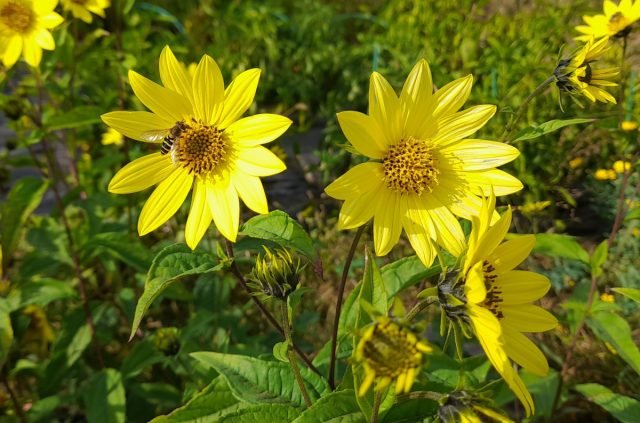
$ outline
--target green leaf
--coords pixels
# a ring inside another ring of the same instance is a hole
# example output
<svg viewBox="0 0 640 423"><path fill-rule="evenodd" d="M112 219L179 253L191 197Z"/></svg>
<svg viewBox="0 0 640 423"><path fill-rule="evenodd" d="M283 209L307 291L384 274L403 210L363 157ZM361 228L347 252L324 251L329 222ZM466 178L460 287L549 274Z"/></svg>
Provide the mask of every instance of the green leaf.
<svg viewBox="0 0 640 423"><path fill-rule="evenodd" d="M156 363L164 361L165 357L158 350L150 340L146 339L136 343L131 350L126 355L122 363L120 371L123 379L123 381L136 376L146 368Z"/></svg>
<svg viewBox="0 0 640 423"><path fill-rule="evenodd" d="M312 240L300 224L283 211L276 210L264 215L259 215L252 218L242 225L239 232L243 235L274 242L285 248L293 248L313 260L316 256L316 251Z"/></svg>
<svg viewBox="0 0 640 423"><path fill-rule="evenodd" d="M263 404L261 405L247 408L243 408L235 412L225 415L221 422L226 423L246 423L273 422L284 423L293 421L300 414L298 410L290 406L278 404Z"/></svg>
<svg viewBox="0 0 640 423"><path fill-rule="evenodd" d="M26 177L17 181L0 207L0 240L2 247L2 268L7 269L10 260L19 240L26 221L40 203L48 185L40 179L30 177Z"/></svg>
<svg viewBox="0 0 640 423"><path fill-rule="evenodd" d="M519 132L516 137L512 142L528 140L534 139L546 134L553 132L567 126L584 123L594 122L596 119L575 118L577 119L559 120L551 120L538 125L526 128Z"/></svg>
<svg viewBox="0 0 640 423"><path fill-rule="evenodd" d="M106 250L108 254L136 269L142 272L146 271L152 261L152 257L150 251L140 241L138 237L132 238L127 234L123 232L111 232L107 233L101 233L94 236L85 244L83 250L88 253L94 250Z"/></svg>
<svg viewBox="0 0 640 423"><path fill-rule="evenodd" d="M388 310L387 295L384 283L380 270L375 262L375 256L367 249L365 255L365 262L363 278L358 298L358 311L354 328L347 328L347 330L358 329L373 321L365 309L365 303L373 307L373 311L382 315L386 315Z"/></svg>
<svg viewBox="0 0 640 423"><path fill-rule="evenodd" d="M438 402L426 399L411 399L409 400L401 401L393 405L389 411L382 420L382 423L407 423L428 422L433 420L429 418L434 416L438 409Z"/></svg>
<svg viewBox="0 0 640 423"><path fill-rule="evenodd" d="M637 423L640 415L640 402L630 397L612 392L607 388L601 385L594 383L576 385L574 388L586 397L592 402L599 405L622 423Z"/></svg>
<svg viewBox="0 0 640 423"><path fill-rule="evenodd" d="M612 290L617 293L621 294L639 303L640 303L640 289L634 288L624 288L618 287L620 288L613 288Z"/></svg>
<svg viewBox="0 0 640 423"><path fill-rule="evenodd" d="M591 269L592 275L596 277L600 276L602 273L602 267L607 260L608 252L608 240L603 240L596 248L590 259Z"/></svg>
<svg viewBox="0 0 640 423"><path fill-rule="evenodd" d="M29 305L36 305L43 307L54 301L75 298L77 295L75 288L68 282L61 281L54 279L45 278L31 281L23 285L18 289L14 290L15 294L19 296L19 308Z"/></svg>
<svg viewBox="0 0 640 423"><path fill-rule="evenodd" d="M51 117L44 122L44 125L48 131L54 131L64 129L69 129L99 123L101 122L100 116L105 112L101 108L93 106L79 106L66 113L58 113L51 115Z"/></svg>
<svg viewBox="0 0 640 423"><path fill-rule="evenodd" d="M352 390L343 390L331 393L321 398L305 411L296 419L291 423L315 423L319 422L328 423L367 423L363 416L356 401L356 393Z"/></svg>
<svg viewBox="0 0 640 423"><path fill-rule="evenodd" d="M163 249L156 255L148 272L143 293L137 303L130 338L134 338L133 337L140 324L142 318L144 314L148 309L153 301L168 287L172 284L186 277L208 273L216 271L222 268L224 264L218 264L210 253L202 251L191 251L185 244L173 244Z"/></svg>
<svg viewBox="0 0 640 423"><path fill-rule="evenodd" d="M288 363L289 359L287 355L288 351L288 343L285 341L281 342L279 342L274 345L273 350L273 354L276 359L282 362Z"/></svg>
<svg viewBox="0 0 640 423"><path fill-rule="evenodd" d="M590 261L589 255L585 249L572 237L566 235L556 234L536 234L536 243L533 251L539 253L551 256L577 260L588 264Z"/></svg>
<svg viewBox="0 0 640 423"><path fill-rule="evenodd" d="M640 220L640 208L636 208L630 211L629 211L625 217L625 221Z"/></svg>
<svg viewBox="0 0 640 423"><path fill-rule="evenodd" d="M13 342L14 336L13 330L8 308L4 299L0 299L0 368L2 368L9 354L10 349Z"/></svg>
<svg viewBox="0 0 640 423"><path fill-rule="evenodd" d="M150 423L211 423L220 421L222 417L235 412L241 409L249 407L249 404L240 402L232 393L223 377L217 377L212 383L195 396L186 404L167 415L155 417Z"/></svg>
<svg viewBox="0 0 640 423"><path fill-rule="evenodd" d="M211 367L224 376L228 383L231 390L238 399L251 403L283 404L295 407L304 407L305 403L289 364L280 362L259 360L251 357L211 352L196 352L191 354L194 358ZM305 367L300 367L307 391L313 403L329 390L326 381Z"/></svg>
<svg viewBox="0 0 640 423"><path fill-rule="evenodd" d="M84 394L85 409L87 414L87 419L89 423L118 423L125 422L125 391L120 373L116 370L107 368L93 375L89 382Z"/></svg>
<svg viewBox="0 0 640 423"><path fill-rule="evenodd" d="M640 351L633 340L630 327L626 320L614 312L606 311L592 313L587 320L588 324L600 340L610 343L617 353L640 375Z"/></svg>

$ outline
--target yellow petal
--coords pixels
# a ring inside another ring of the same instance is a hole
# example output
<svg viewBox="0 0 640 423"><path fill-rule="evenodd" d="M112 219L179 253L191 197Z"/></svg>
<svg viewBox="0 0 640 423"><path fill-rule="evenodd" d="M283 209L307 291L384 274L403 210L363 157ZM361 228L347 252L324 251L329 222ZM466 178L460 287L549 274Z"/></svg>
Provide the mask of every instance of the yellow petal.
<svg viewBox="0 0 640 423"><path fill-rule="evenodd" d="M374 244L376 255L383 256L387 254L399 240L402 229L402 220L407 210L406 197L389 191L382 190L380 196L378 205L375 210L373 234L374 236Z"/></svg>
<svg viewBox="0 0 640 423"><path fill-rule="evenodd" d="M23 55L24 59L29 65L33 67L37 67L40 63L42 58L42 48L37 44L35 39L31 36L28 38L24 39L23 48Z"/></svg>
<svg viewBox="0 0 640 423"><path fill-rule="evenodd" d="M108 191L115 194L126 194L141 191L166 179L174 170L175 166L168 155L162 155L158 153L147 155L132 161L119 170L109 183Z"/></svg>
<svg viewBox="0 0 640 423"><path fill-rule="evenodd" d="M286 166L275 154L266 148L261 146L250 148L244 148L236 150L238 154L235 165L239 170L247 174L255 176L269 176L277 174L285 170Z"/></svg>
<svg viewBox="0 0 640 423"><path fill-rule="evenodd" d="M142 136L147 132L152 131L159 131L164 129L168 130L176 123L165 119L153 113L141 111L116 111L103 114L101 117L104 123L126 137L140 141L151 142ZM163 142L160 140L155 143Z"/></svg>
<svg viewBox="0 0 640 423"><path fill-rule="evenodd" d="M194 187L190 209L185 229L185 236L187 245L193 250L195 249L205 234L211 223L212 217L207 199L207 193L205 184L200 178L195 178Z"/></svg>
<svg viewBox="0 0 640 423"><path fill-rule="evenodd" d="M410 243L417 256L426 267L430 267L433 263L437 254L434 243L431 238L423 227L415 223L412 219L405 217L403 221L403 227Z"/></svg>
<svg viewBox="0 0 640 423"><path fill-rule="evenodd" d="M454 142L462 139L476 132L485 125L488 120L496 113L496 106L492 105L478 105L442 118L438 122L438 128L433 140L434 143L444 147Z"/></svg>
<svg viewBox="0 0 640 423"><path fill-rule="evenodd" d="M464 179L469 183L474 194L488 196L493 192L497 196L508 195L520 191L523 187L522 182L513 176L499 169L490 169L490 170L471 172L459 172L459 176Z"/></svg>
<svg viewBox="0 0 640 423"><path fill-rule="evenodd" d="M465 282L464 291L468 301L474 304L482 303L485 299L487 294L485 285L483 267L483 262L478 262L467 272Z"/></svg>
<svg viewBox="0 0 640 423"><path fill-rule="evenodd" d="M58 3L58 0L39 0L33 2L33 7L37 14L40 15L51 13Z"/></svg>
<svg viewBox="0 0 640 423"><path fill-rule="evenodd" d="M196 117L206 124L215 124L219 118L222 111L224 99L224 83L222 74L216 62L209 55L204 55L198 65L193 78L193 90L194 106Z"/></svg>
<svg viewBox="0 0 640 423"><path fill-rule="evenodd" d="M420 133L420 129L428 120L432 124L436 123L431 118L431 110L433 106L433 89L431 72L427 60L421 59L414 67L407 78L400 96L402 115L403 138L410 136L414 136Z"/></svg>
<svg viewBox="0 0 640 423"><path fill-rule="evenodd" d="M545 376L548 372L549 368L548 363L545 357L538 347L528 338L519 332L509 328L503 328L503 336L505 340L505 351L510 358L528 371L539 376Z"/></svg>
<svg viewBox="0 0 640 423"><path fill-rule="evenodd" d="M218 126L221 128L226 128L242 116L253 102L261 73L261 69L249 69L238 75L225 90L224 99L224 106L220 117Z"/></svg>
<svg viewBox="0 0 640 423"><path fill-rule="evenodd" d="M159 65L160 77L164 86L165 87L179 93L193 103L193 97L191 80L184 67L176 58L169 46L165 46L162 51L160 56Z"/></svg>
<svg viewBox="0 0 640 423"><path fill-rule="evenodd" d="M395 92L383 76L376 72L373 72L370 79L369 100L369 115L378 122L382 129L385 139L387 145L391 145L400 141L401 134L400 125L400 102Z"/></svg>
<svg viewBox="0 0 640 423"><path fill-rule="evenodd" d="M518 149L505 143L482 140L469 139L463 141L451 144L444 148L440 149L440 154L448 159L438 166L442 167L445 164L452 163L455 168L470 171L484 170L498 167L515 159L520 153Z"/></svg>
<svg viewBox="0 0 640 423"><path fill-rule="evenodd" d="M603 9L606 16L611 16L618 12L618 7L613 1L609 0L605 0L603 4Z"/></svg>
<svg viewBox="0 0 640 423"><path fill-rule="evenodd" d="M245 147L251 147L271 142L283 134L288 129L292 122L289 118L280 115L272 114L258 114L235 121L227 128L224 133L229 135L235 144Z"/></svg>
<svg viewBox="0 0 640 423"><path fill-rule="evenodd" d="M499 245L489 257L497 272L504 272L513 269L523 262L527 258L534 246L536 241L534 235L523 235L505 242Z"/></svg>
<svg viewBox="0 0 640 423"><path fill-rule="evenodd" d="M239 223L239 201L236 189L227 179L220 179L213 183L207 180L207 195L209 204L215 225L221 234L232 242L236 241Z"/></svg>
<svg viewBox="0 0 640 423"><path fill-rule="evenodd" d="M19 58L22 52L23 46L23 38L19 35L14 35L7 40L4 46L5 50L2 56L2 60L5 67L9 68L15 64Z"/></svg>
<svg viewBox="0 0 640 423"><path fill-rule="evenodd" d="M330 196L334 198L343 200L348 198L355 197L365 192L378 191L383 189L383 171L382 164L377 162L366 162L355 166L338 178L325 188L325 192Z"/></svg>
<svg viewBox="0 0 640 423"><path fill-rule="evenodd" d="M468 76L454 80L444 86L435 93L435 108L433 114L433 118L436 119L443 118L458 111L467 100L469 96L473 82L473 75L468 75Z"/></svg>
<svg viewBox="0 0 640 423"><path fill-rule="evenodd" d="M490 228L478 239L477 246L470 260L471 264L479 261L491 254L494 250L503 240L510 227L511 221L511 211L509 208L506 213Z"/></svg>
<svg viewBox="0 0 640 423"><path fill-rule="evenodd" d="M457 256L461 255L464 248L464 234L458 221L449 209L443 206L433 197L426 195L421 197L414 197L415 203L410 201L411 210L410 217L420 216L420 221L423 227L431 233L435 232L437 242L453 255ZM433 224L425 226L426 219L425 214L427 214ZM428 229L431 225L431 230Z"/></svg>
<svg viewBox="0 0 640 423"><path fill-rule="evenodd" d="M259 177L249 175L242 172L234 172L232 176L232 182L240 198L247 206L251 210L259 214L268 214L268 206L266 197L262 183Z"/></svg>
<svg viewBox="0 0 640 423"><path fill-rule="evenodd" d="M355 197L349 198L346 199L340 211L338 223L338 227L340 230L356 228L368 222L374 215L376 209L377 199L379 195L378 191L373 191L365 192Z"/></svg>
<svg viewBox="0 0 640 423"><path fill-rule="evenodd" d="M505 304L514 305L530 303L537 300L546 294L550 287L550 283L548 278L535 272L513 270L499 274L496 282L500 287Z"/></svg>
<svg viewBox="0 0 640 423"><path fill-rule="evenodd" d="M193 111L188 99L176 92L167 88L161 86L139 74L134 71L129 71L129 80L134 93L147 108L164 119L173 123L186 119L193 115Z"/></svg>
<svg viewBox="0 0 640 423"><path fill-rule="evenodd" d="M337 114L338 121L343 132L348 141L353 145L358 152L370 158L376 159L380 159L384 157L386 153L385 139L383 134L383 130L375 119L362 113L354 111L346 111Z"/></svg>
<svg viewBox="0 0 640 423"><path fill-rule="evenodd" d="M501 309L504 315L502 323L505 327L509 327L520 332L544 332L555 328L559 325L557 319L550 313L544 309L538 306L527 304L515 306L503 305Z"/></svg>
<svg viewBox="0 0 640 423"><path fill-rule="evenodd" d="M33 37L37 44L42 48L46 50L55 50L55 42L50 32L43 28L39 28L41 29L35 31Z"/></svg>
<svg viewBox="0 0 640 423"><path fill-rule="evenodd" d="M163 224L172 217L184 202L191 188L193 180L193 176L185 169L177 166L165 180L158 185L144 205L139 217L138 226L138 232L142 236L154 230Z"/></svg>

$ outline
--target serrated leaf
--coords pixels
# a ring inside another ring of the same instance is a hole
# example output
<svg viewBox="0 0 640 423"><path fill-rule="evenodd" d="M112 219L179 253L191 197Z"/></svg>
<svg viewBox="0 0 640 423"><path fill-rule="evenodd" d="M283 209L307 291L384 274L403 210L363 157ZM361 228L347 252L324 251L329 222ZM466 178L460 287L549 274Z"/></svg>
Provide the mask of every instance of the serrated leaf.
<svg viewBox="0 0 640 423"><path fill-rule="evenodd" d="M612 392L607 388L601 385L594 383L576 385L574 388L586 397L592 402L600 406L622 423L637 423L640 415L640 402L630 397Z"/></svg>
<svg viewBox="0 0 640 423"><path fill-rule="evenodd" d="M101 122L100 116L104 113L104 110L98 107L92 106L79 106L68 112L54 114L43 123L49 132L64 129L69 129L99 123Z"/></svg>
<svg viewBox="0 0 640 423"><path fill-rule="evenodd" d="M602 273L602 267L607 260L608 252L608 240L604 240L597 246L595 250L590 259L591 269L592 275L596 277L600 276Z"/></svg>
<svg viewBox="0 0 640 423"><path fill-rule="evenodd" d="M538 125L526 128L519 132L513 142L535 139L546 134L553 132L565 127L572 125L584 123L589 123L595 121L595 119L575 118L577 119L559 120L551 120Z"/></svg>
<svg viewBox="0 0 640 423"><path fill-rule="evenodd" d="M251 403L283 404L295 407L305 407L304 399L297 385L289 364L275 361L265 361L246 356L208 352L194 352L192 356L206 365L211 367L225 377L231 390L238 399ZM329 390L326 381L316 374L304 367L300 366L300 370L310 399L313 403Z"/></svg>
<svg viewBox="0 0 640 423"><path fill-rule="evenodd" d="M93 375L89 382L84 394L85 408L87 415L87 419L89 423L121 423L125 422L125 391L120 373L116 370L107 368Z"/></svg>
<svg viewBox="0 0 640 423"><path fill-rule="evenodd" d="M185 244L174 244L165 248L156 255L148 272L143 293L137 303L131 333L131 338L133 337L140 324L142 317L154 300L166 289L172 284L186 277L204 274L214 272L222 268L224 265L216 262L215 258L209 253L202 251L191 251Z"/></svg>
<svg viewBox="0 0 640 423"><path fill-rule="evenodd" d="M284 423L292 421L299 416L300 412L295 408L290 406L278 404L264 404L260 405L241 409L235 412L225 415L221 422L224 423L248 423L271 422L280 422Z"/></svg>
<svg viewBox="0 0 640 423"><path fill-rule="evenodd" d="M535 252L551 256L577 260L589 264L590 260L589 255L585 249L572 237L566 235L556 234L536 234L536 243L533 250Z"/></svg>
<svg viewBox="0 0 640 423"><path fill-rule="evenodd" d="M367 423L363 416L356 401L356 393L352 390L343 390L331 393L321 398L305 411L296 419L291 423L315 423L319 422L328 423Z"/></svg>
<svg viewBox="0 0 640 423"><path fill-rule="evenodd" d="M146 271L152 261L152 256L149 250L139 240L139 238L132 239L126 233L120 232L111 232L107 233L101 233L94 236L84 245L85 252L90 252L96 249L104 249L112 256L134 268L142 272Z"/></svg>
<svg viewBox="0 0 640 423"><path fill-rule="evenodd" d="M40 179L30 177L26 177L17 181L0 207L0 240L2 247L2 268L7 269L9 261L19 241L27 219L39 205L46 190L48 185Z"/></svg>
<svg viewBox="0 0 640 423"><path fill-rule="evenodd" d="M315 248L312 240L300 224L283 211L276 210L264 215L259 215L252 218L242 225L239 232L245 236L272 241L283 247L295 249L309 258L313 260L316 256Z"/></svg>
<svg viewBox="0 0 640 423"><path fill-rule="evenodd" d="M632 288L624 288L620 287L611 289L615 292L625 296L639 303L640 303L640 289Z"/></svg>
<svg viewBox="0 0 640 423"><path fill-rule="evenodd" d="M609 311L593 312L587 320L589 327L593 330L597 337L603 341L608 342L619 355L640 375L640 351L633 340L630 327L626 320L614 312Z"/></svg>

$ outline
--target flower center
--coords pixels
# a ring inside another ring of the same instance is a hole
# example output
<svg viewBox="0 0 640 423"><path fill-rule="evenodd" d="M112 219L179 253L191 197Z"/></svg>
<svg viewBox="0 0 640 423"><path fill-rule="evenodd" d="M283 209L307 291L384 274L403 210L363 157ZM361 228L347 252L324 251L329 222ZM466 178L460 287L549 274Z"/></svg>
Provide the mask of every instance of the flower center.
<svg viewBox="0 0 640 423"><path fill-rule="evenodd" d="M175 141L175 159L187 169L192 172L198 175L208 173L225 163L229 155L230 147L227 139L222 130L213 126L203 125L197 122L193 122L184 126L186 127Z"/></svg>
<svg viewBox="0 0 640 423"><path fill-rule="evenodd" d="M439 170L435 167L437 163L431 147L424 141L410 137L390 147L383 161L384 179L388 188L401 194L412 194L421 195L424 191L431 192L438 183L437 175L439 174Z"/></svg>
<svg viewBox="0 0 640 423"><path fill-rule="evenodd" d="M26 33L31 27L35 19L34 14L31 8L19 2L8 2L0 11L0 20L11 30L18 33Z"/></svg>
<svg viewBox="0 0 640 423"><path fill-rule="evenodd" d="M620 12L617 12L611 16L609 20L608 26L609 32L615 34L614 37L622 37L628 34L628 30L625 34L625 32L628 28L629 24L629 20Z"/></svg>
<svg viewBox="0 0 640 423"><path fill-rule="evenodd" d="M495 272L494 266L488 261L484 259L483 268L485 288L487 292L486 297L484 301L483 306L493 313L498 319L502 319L504 316L500 308L500 305L503 301L502 292L495 282L498 276Z"/></svg>
<svg viewBox="0 0 640 423"><path fill-rule="evenodd" d="M378 377L385 378L383 377L395 378L411 369L418 368L422 362L422 353L425 347L421 347L415 335L408 330L388 320L376 323L372 333L369 338L365 342L363 349L362 357L375 372Z"/></svg>

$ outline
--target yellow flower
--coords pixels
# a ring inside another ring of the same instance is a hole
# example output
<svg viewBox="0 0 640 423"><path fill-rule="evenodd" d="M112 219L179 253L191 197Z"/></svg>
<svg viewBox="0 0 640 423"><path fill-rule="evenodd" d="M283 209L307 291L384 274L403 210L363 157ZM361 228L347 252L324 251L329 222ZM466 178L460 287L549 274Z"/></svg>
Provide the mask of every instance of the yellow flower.
<svg viewBox="0 0 640 423"><path fill-rule="evenodd" d="M423 353L432 353L432 348L424 342L419 340L413 332L383 316L377 318L376 322L365 328L354 354L355 360L363 364L365 377L357 392L359 396L364 396L375 380L378 379L375 389L379 391L387 387L392 381L396 381L395 389L397 394L409 392L417 374L422 366Z"/></svg>
<svg viewBox="0 0 640 423"><path fill-rule="evenodd" d="M631 163L629 162L624 161L620 160L617 160L613 165L613 169L616 173L620 174L624 173L630 169L631 167Z"/></svg>
<svg viewBox="0 0 640 423"><path fill-rule="evenodd" d="M600 297L601 301L608 303L614 303L615 301L615 296L609 293L602 293Z"/></svg>
<svg viewBox="0 0 640 423"><path fill-rule="evenodd" d="M55 42L49 30L63 22L63 18L53 11L59 1L55 0L0 0L0 53L4 66L8 68L14 65L22 53L26 62L33 67L37 67L40 63L42 56L42 49L51 50L55 49Z"/></svg>
<svg viewBox="0 0 640 423"><path fill-rule="evenodd" d="M611 169L598 169L594 174L595 179L602 181L615 180L617 177L615 170Z"/></svg>
<svg viewBox="0 0 640 423"><path fill-rule="evenodd" d="M158 184L141 211L138 223L139 234L144 235L159 227L176 213L193 187L191 206L185 229L186 242L193 250L204 235L212 220L222 235L232 241L236 239L240 215L239 198L254 212L263 214L268 212L267 201L260 178L282 172L285 168L284 163L262 145L272 141L285 132L292 122L286 117L270 114L260 114L239 119L253 102L260 74L260 69L250 69L238 75L225 90L222 74L216 62L209 56L203 56L192 79L188 75L184 67L175 57L169 47L165 47L160 57L160 75L164 88L133 71L129 71L129 81L136 96L153 113L142 111L117 111L101 116L105 123L125 136L136 140L156 143L160 151L135 160L116 173L109 185L109 191L118 194L137 192Z"/></svg>
<svg viewBox="0 0 640 423"><path fill-rule="evenodd" d="M581 157L577 157L569 161L569 166L571 169L575 169L583 165L584 161L585 160Z"/></svg>
<svg viewBox="0 0 640 423"><path fill-rule="evenodd" d="M74 17L82 20L87 23L91 23L93 19L91 13L95 14L103 18L106 16L104 10L110 6L110 0L61 0L64 10L71 12Z"/></svg>
<svg viewBox="0 0 640 423"><path fill-rule="evenodd" d="M426 60L420 60L409 74L399 98L386 80L377 72L373 73L370 80L368 115L354 111L340 112L337 117L345 136L357 151L372 160L357 165L324 189L332 197L345 201L340 212L338 226L342 229L357 228L373 218L373 233L376 255L386 255L398 241L403 229L417 254L425 265L430 266L436 254L435 243L439 244L455 255L461 254L464 243L464 235L455 216L469 218L479 212L481 202L478 195L488 194L493 186L498 195L506 195L520 190L523 186L517 178L494 168L515 159L519 153L517 149L503 143L467 138L480 129L494 114L497 109L492 105L479 105L457 112L469 97L473 77L469 75L447 84L434 93L430 70Z"/></svg>
<svg viewBox="0 0 640 423"><path fill-rule="evenodd" d="M513 421L498 411L491 408L491 401L485 398L468 393L464 391L454 391L441 400L437 415L441 423L481 423L489 421L497 423L513 423Z"/></svg>
<svg viewBox="0 0 640 423"><path fill-rule="evenodd" d="M624 131L631 132L629 131L634 131L639 128L637 123L638 122L626 120L621 123L621 129Z"/></svg>
<svg viewBox="0 0 640 423"><path fill-rule="evenodd" d="M600 14L592 16L583 16L586 25L579 25L575 29L585 35L580 35L575 39L586 41L591 37L598 38L605 36L614 37L626 37L631 30L632 24L640 18L640 1L633 2L632 0L621 0L618 6L613 1L605 0L603 4L603 8L604 14Z"/></svg>
<svg viewBox="0 0 640 423"><path fill-rule="evenodd" d="M101 143L104 145L108 145L112 144L117 145L122 145L124 141L124 137L116 130L112 128L109 128L103 133Z"/></svg>
<svg viewBox="0 0 640 423"><path fill-rule="evenodd" d="M616 103L616 99L609 93L600 87L607 87L618 86L612 81L619 73L619 68L615 67L602 69L593 69L592 64L598 60L608 49L608 36L596 41L592 38L588 41L569 58L561 60L558 64L554 72L556 84L560 91L566 92L573 96L578 94L583 96L594 102L598 101Z"/></svg>
<svg viewBox="0 0 640 423"><path fill-rule="evenodd" d="M535 375L545 375L548 370L548 364L540 349L521 332L542 332L555 328L558 323L555 317L545 310L531 303L542 297L549 289L550 283L547 278L534 272L514 270L529 254L535 243L535 235L522 236L502 243L511 223L511 209L507 211L494 225L490 224L495 208L495 198L493 194L483 205L482 214L472 219L472 229L462 271L465 285L466 307L470 325L490 361L525 407L528 416L534 413L533 401L526 387L513 367L511 360Z"/></svg>

